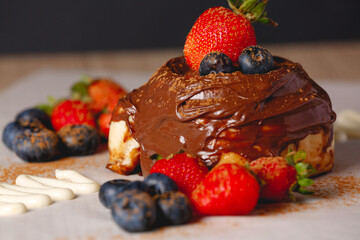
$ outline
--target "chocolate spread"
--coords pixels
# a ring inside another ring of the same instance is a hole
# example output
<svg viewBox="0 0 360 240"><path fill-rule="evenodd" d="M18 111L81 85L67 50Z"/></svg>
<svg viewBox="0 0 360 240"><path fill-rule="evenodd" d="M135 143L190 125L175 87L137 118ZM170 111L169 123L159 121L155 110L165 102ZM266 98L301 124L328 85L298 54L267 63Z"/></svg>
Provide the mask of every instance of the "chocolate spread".
<svg viewBox="0 0 360 240"><path fill-rule="evenodd" d="M332 134L332 124L335 120L336 116L332 109L329 97L325 91L309 77L300 65L278 57L274 57L274 69L268 73L262 74L245 75L240 72L211 74L201 77L198 72L189 68L182 56L170 60L155 73L146 84L134 90L121 99L113 112L112 121L125 120L131 134L139 143L141 147L141 168L144 175L148 174L154 161L149 158L155 153L165 156L184 150L201 158L208 167L212 167L219 159L221 153L231 151L236 152L251 160L263 156L276 156L290 143L296 143L310 134L322 131L328 135ZM331 145L332 135L327 144ZM118 111L121 107L125 111Z"/></svg>

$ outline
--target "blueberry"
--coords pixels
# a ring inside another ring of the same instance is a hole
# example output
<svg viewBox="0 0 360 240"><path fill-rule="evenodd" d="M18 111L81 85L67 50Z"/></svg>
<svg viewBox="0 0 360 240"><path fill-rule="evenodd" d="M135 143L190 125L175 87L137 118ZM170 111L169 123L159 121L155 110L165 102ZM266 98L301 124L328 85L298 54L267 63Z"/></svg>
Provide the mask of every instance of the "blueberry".
<svg viewBox="0 0 360 240"><path fill-rule="evenodd" d="M125 230L131 232L139 232L149 230L153 225L156 219L156 206L154 200L150 194L146 192L140 192L137 190L129 190L119 193L111 208L111 213L114 220L117 224Z"/></svg>
<svg viewBox="0 0 360 240"><path fill-rule="evenodd" d="M41 123L45 125L45 127L50 128L48 129L53 129L52 126L50 118L45 112L39 109L33 108L29 108L19 113L16 117L16 121L24 120L27 121L31 121L35 119L39 120Z"/></svg>
<svg viewBox="0 0 360 240"><path fill-rule="evenodd" d="M7 147L11 150L13 151L14 147L14 141L17 135L22 132L23 128L19 122L12 122L8 124L7 124L3 131L2 138L2 140Z"/></svg>
<svg viewBox="0 0 360 240"><path fill-rule="evenodd" d="M124 185L130 182L129 180L117 179L113 180L108 181L103 184L102 185L99 191L99 199L102 204L107 208L110 208L116 197L118 193L120 193L122 190Z"/></svg>
<svg viewBox="0 0 360 240"><path fill-rule="evenodd" d="M151 194L162 194L166 192L173 191L177 191L178 189L177 185L176 184L172 179L165 175L161 173L154 173L149 175L145 178L144 182L148 187Z"/></svg>
<svg viewBox="0 0 360 240"><path fill-rule="evenodd" d="M189 200L186 195L179 191L168 192L160 195L156 197L156 203L159 208L165 224L176 225L186 223L190 219L192 215L192 211L191 204Z"/></svg>
<svg viewBox="0 0 360 240"><path fill-rule="evenodd" d="M20 122L23 128L20 133L15 136L13 148L16 154L22 159L28 162L45 162L53 159L57 155L58 151L58 144L59 142L57 134L53 131L48 129L43 125L36 121L27 124Z"/></svg>
<svg viewBox="0 0 360 240"><path fill-rule="evenodd" d="M243 50L239 57L239 68L242 73L247 74L261 74L266 73L272 70L274 64L272 55L271 54L268 50L259 46L249 46Z"/></svg>
<svg viewBox="0 0 360 240"><path fill-rule="evenodd" d="M144 182L140 181L133 181L131 182L130 182L124 185L122 191L133 190L135 190L147 192L148 191L148 187Z"/></svg>
<svg viewBox="0 0 360 240"><path fill-rule="evenodd" d="M231 59L226 55L224 53L218 52L211 52L206 55L202 60L200 64L199 70L199 74L202 76L212 73L229 73L233 72L233 67Z"/></svg>
<svg viewBox="0 0 360 240"><path fill-rule="evenodd" d="M128 190L136 190L140 192L145 192L149 191L147 186L144 182L138 181L132 181L120 179L116 179L118 180L111 180L107 182L102 185L99 191L99 197L100 201L105 207L110 208L112 204L116 198L118 194Z"/></svg>
<svg viewBox="0 0 360 240"><path fill-rule="evenodd" d="M94 153L99 145L100 139L97 130L93 127L89 125L85 124L81 124L79 125L67 125L61 128L57 133L64 147L65 152L71 155L86 155Z"/></svg>

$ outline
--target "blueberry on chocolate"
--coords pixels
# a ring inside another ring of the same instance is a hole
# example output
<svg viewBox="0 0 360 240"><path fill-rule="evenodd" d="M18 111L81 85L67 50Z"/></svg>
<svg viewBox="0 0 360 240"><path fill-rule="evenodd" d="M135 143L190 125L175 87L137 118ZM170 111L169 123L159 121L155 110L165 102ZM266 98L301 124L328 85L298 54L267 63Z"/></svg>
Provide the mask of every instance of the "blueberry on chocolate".
<svg viewBox="0 0 360 240"><path fill-rule="evenodd" d="M264 48L263 48L259 46L249 46L243 50L239 57L239 68L242 73L247 74L263 74L268 72L272 70L274 63L273 58L270 52Z"/></svg>
<svg viewBox="0 0 360 240"><path fill-rule="evenodd" d="M233 67L231 59L226 55L224 53L218 52L209 52L203 59L200 64L199 70L199 74L202 76L214 73L229 73L233 72Z"/></svg>

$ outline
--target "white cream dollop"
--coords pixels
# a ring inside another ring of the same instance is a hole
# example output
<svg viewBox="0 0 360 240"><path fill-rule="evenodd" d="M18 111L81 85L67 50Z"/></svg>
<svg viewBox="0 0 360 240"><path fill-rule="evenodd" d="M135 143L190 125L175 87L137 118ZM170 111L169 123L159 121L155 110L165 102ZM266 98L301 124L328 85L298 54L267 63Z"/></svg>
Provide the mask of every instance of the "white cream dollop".
<svg viewBox="0 0 360 240"><path fill-rule="evenodd" d="M335 125L335 136L337 141L345 141L349 138L360 138L360 113L354 110L347 109L339 113L336 120Z"/></svg>
<svg viewBox="0 0 360 240"><path fill-rule="evenodd" d="M56 201L69 200L74 198L76 194L86 194L98 192L101 185L73 170L64 170L56 169L55 172L56 179L52 178L47 178L30 175L19 175L16 180L16 185L4 183L0 183L0 216L6 216L19 214L27 212L30 209L34 209L44 207L49 205Z"/></svg>

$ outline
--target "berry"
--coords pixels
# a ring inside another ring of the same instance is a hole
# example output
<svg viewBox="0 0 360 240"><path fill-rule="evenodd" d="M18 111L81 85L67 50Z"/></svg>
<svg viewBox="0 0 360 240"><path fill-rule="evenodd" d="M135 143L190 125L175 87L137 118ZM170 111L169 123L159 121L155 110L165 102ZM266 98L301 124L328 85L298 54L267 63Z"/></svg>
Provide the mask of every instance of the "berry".
<svg viewBox="0 0 360 240"><path fill-rule="evenodd" d="M116 199L112 205L111 209L111 213L114 220L117 224L125 230L131 232L139 232L149 230L153 225L156 219L156 206L154 201L150 194L144 192L140 192L136 190L128 190L118 194Z"/></svg>
<svg viewBox="0 0 360 240"><path fill-rule="evenodd" d="M113 81L109 79L98 79L93 81L92 81L90 85L88 87L88 93L90 97L92 100L90 103L90 107L93 111L98 112L104 109L105 108L115 100L116 101L121 97L126 94L126 92L123 88Z"/></svg>
<svg viewBox="0 0 360 240"><path fill-rule="evenodd" d="M239 57L239 68L242 73L247 74L263 74L268 72L272 70L274 64L272 55L271 54L268 50L259 46L250 46L245 49L244 49Z"/></svg>
<svg viewBox="0 0 360 240"><path fill-rule="evenodd" d="M53 159L57 155L58 151L58 146L59 140L57 134L53 131L46 128L39 122L35 121L27 124L21 123L23 128L20 133L15 136L14 142L13 149L17 155L22 159L28 162L45 162Z"/></svg>
<svg viewBox="0 0 360 240"><path fill-rule="evenodd" d="M86 124L76 125L69 124L71 125L66 125L60 129L57 133L63 144L65 148L65 152L71 155L86 155L94 153L99 145L100 141L97 131L94 127Z"/></svg>
<svg viewBox="0 0 360 240"><path fill-rule="evenodd" d="M14 141L17 135L22 132L23 128L19 122L12 122L8 124L7 124L4 129L3 131L2 138L3 143L11 150L15 149L14 148Z"/></svg>
<svg viewBox="0 0 360 240"><path fill-rule="evenodd" d="M260 198L263 199L273 201L279 201L286 200L293 197L292 192L298 192L304 194L311 194L311 192L303 188L312 184L312 180L308 178L315 171L311 165L303 162L306 157L305 152L301 151L297 152L291 152L286 159L282 157L263 157L255 160L250 163L250 167L265 184L261 190Z"/></svg>
<svg viewBox="0 0 360 240"><path fill-rule="evenodd" d="M246 168L237 164L227 163L219 166L210 171L208 175L201 181L191 195L191 200L196 211L201 214L206 215L245 215L250 213L256 206L259 196L260 185L254 175Z"/></svg>
<svg viewBox="0 0 360 240"><path fill-rule="evenodd" d="M233 0L227 0L232 10L221 7L210 8L200 15L187 36L184 48L184 53L187 64L193 69L198 70L201 61L205 55L213 51L221 52L229 56L233 63L237 62L239 56L242 50L248 46L256 44L256 39L254 29L251 23L253 22L268 23L275 26L278 24L266 17L266 13L265 9L266 5L266 1L261 1L245 0L241 1Z"/></svg>
<svg viewBox="0 0 360 240"><path fill-rule="evenodd" d="M250 163L250 167L253 172L256 173L259 178L265 182L265 184L261 190L260 198L273 201L280 201L286 199L288 196L289 190L291 185L296 182L296 172L295 168L288 164L286 160L282 157L262 157L255 160Z"/></svg>
<svg viewBox="0 0 360 240"><path fill-rule="evenodd" d="M73 99L80 99L85 102L89 102L89 108L96 114L100 113L110 105L112 105L115 100L116 103L118 99L126 94L126 92L122 86L110 79L103 78L99 79L92 79L86 77L78 82L72 86L71 90Z"/></svg>
<svg viewBox="0 0 360 240"><path fill-rule="evenodd" d="M116 180L112 180L108 181L101 185L99 192L99 199L102 204L107 208L110 208L112 204L116 198L117 194L121 192L123 188L124 185L130 182L129 180L119 179L114 179Z"/></svg>
<svg viewBox="0 0 360 240"><path fill-rule="evenodd" d="M165 175L161 173L154 173L149 175L144 179L144 183L148 186L150 192L154 194L161 194L172 191L177 191L178 188L176 184L172 179Z"/></svg>
<svg viewBox="0 0 360 240"><path fill-rule="evenodd" d="M146 192L148 191L148 186L142 181L132 181L132 182L125 184L122 190L122 191L133 190L141 191Z"/></svg>
<svg viewBox="0 0 360 240"><path fill-rule="evenodd" d="M112 116L113 109L114 109L119 99L118 98L113 98L102 112L98 118L98 124L100 131L100 132L106 139L109 136L110 124Z"/></svg>
<svg viewBox="0 0 360 240"><path fill-rule="evenodd" d="M191 204L189 200L186 195L179 191L170 191L157 196L156 203L160 211L160 215L164 218L162 220L167 224L177 225L185 223L190 219L192 215L192 211Z"/></svg>
<svg viewBox="0 0 360 240"><path fill-rule="evenodd" d="M227 73L231 73L233 70L232 62L230 58L226 55L220 52L212 52L205 55L200 64L199 70L199 74L202 76L212 73L221 73L219 72Z"/></svg>
<svg viewBox="0 0 360 240"><path fill-rule="evenodd" d="M35 108L30 108L21 112L16 116L15 121L21 121L19 120L26 121L31 121L35 119L39 120L41 123L45 125L48 129L52 129L52 126L50 118L48 114L42 110Z"/></svg>
<svg viewBox="0 0 360 240"><path fill-rule="evenodd" d="M256 44L255 32L250 22L243 15L238 15L229 9L222 7L214 7L216 8L211 8L202 13L193 26L186 39L184 49L184 53L186 61L191 68L198 70L201 61L205 55L213 51L221 52L229 56L232 61L236 62L239 55L243 48L247 47L247 46Z"/></svg>
<svg viewBox="0 0 360 240"><path fill-rule="evenodd" d="M100 131L101 134L107 138L108 138L109 135L110 125L112 114L107 112L101 114L98 119L98 124Z"/></svg>
<svg viewBox="0 0 360 240"><path fill-rule="evenodd" d="M188 197L195 188L196 188L197 184L203 179L208 172L207 168L199 159L185 153L175 154L171 159L163 159L157 160L151 169L149 174L156 173L161 173L166 175L172 179L177 185L180 191L184 192Z"/></svg>
<svg viewBox="0 0 360 240"><path fill-rule="evenodd" d="M91 126L96 127L95 118L91 111L88 108L86 104L78 100L65 100L56 105L52 111L51 116L51 120L54 130L59 131L63 127L69 124L75 125L76 124L87 124Z"/></svg>

